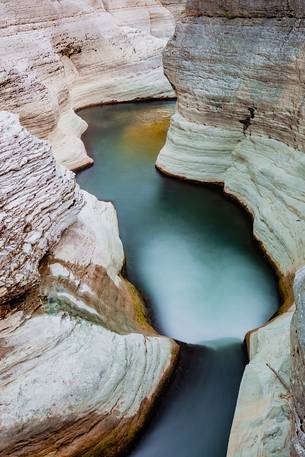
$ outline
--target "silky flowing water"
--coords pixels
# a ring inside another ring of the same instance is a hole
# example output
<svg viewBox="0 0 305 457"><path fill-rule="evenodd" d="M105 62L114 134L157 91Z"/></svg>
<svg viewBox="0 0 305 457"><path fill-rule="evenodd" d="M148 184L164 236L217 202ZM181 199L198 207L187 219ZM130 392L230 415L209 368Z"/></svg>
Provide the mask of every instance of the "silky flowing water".
<svg viewBox="0 0 305 457"><path fill-rule="evenodd" d="M247 331L260 325L269 319L278 308L279 300L275 275L253 240L251 220L238 205L225 197L220 189L181 181L160 174L154 166L157 155L165 140L170 117L174 110L174 102L151 102L103 106L82 110L80 114L90 126L83 138L88 151L95 161L94 166L80 173L77 180L82 187L100 199L113 201L117 210L121 235L127 260L126 275L138 288L145 298L153 324L159 332L182 342L179 362L171 381L161 397L141 437L128 455L135 457L225 457L228 439L241 378L246 361L245 351L242 342Z"/></svg>

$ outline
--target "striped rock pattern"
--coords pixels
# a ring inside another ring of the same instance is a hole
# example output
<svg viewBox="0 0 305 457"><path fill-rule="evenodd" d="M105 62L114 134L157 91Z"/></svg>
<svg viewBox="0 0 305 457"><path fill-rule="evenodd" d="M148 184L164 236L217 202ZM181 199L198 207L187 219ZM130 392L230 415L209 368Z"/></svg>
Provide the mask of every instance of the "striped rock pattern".
<svg viewBox="0 0 305 457"><path fill-rule="evenodd" d="M57 160L68 168L76 170L93 162L87 155L80 136L87 126L73 111L78 108L98 103L173 96L174 92L163 73L161 54L168 39L174 31L174 15L158 0L69 0L53 1L25 0L21 2L13 0L0 1L0 109L18 113L22 124L34 134L51 141Z"/></svg>
<svg viewBox="0 0 305 457"><path fill-rule="evenodd" d="M49 144L32 135L20 125L17 115L1 111L0 116L0 218L1 224L0 285L0 304L19 296L35 284L39 277L38 268L40 260L47 251L58 242L62 233L76 218L82 204L82 198L78 186L75 181L74 174L56 163Z"/></svg>
<svg viewBox="0 0 305 457"><path fill-rule="evenodd" d="M290 418L293 418L293 456L304 457L304 364L305 345L303 339L304 315L298 296L294 297L298 311L291 325L292 339L290 355L289 331L294 299L292 289L295 272L305 264L305 189L304 184L305 162L305 79L305 3L300 0L285 1L223 0L209 1L191 0L187 2L186 11L177 24L175 34L164 51L164 64L166 75L176 90L178 99L176 112L172 120L166 143L157 160L157 166L166 173L197 181L218 183L224 185L224 190L238 199L254 217L254 233L278 271L286 298L288 313L250 335L250 363L243 378L228 449L228 457L288 457L290 453ZM290 416L290 402L287 390L266 363L273 367L291 391L294 415Z"/></svg>

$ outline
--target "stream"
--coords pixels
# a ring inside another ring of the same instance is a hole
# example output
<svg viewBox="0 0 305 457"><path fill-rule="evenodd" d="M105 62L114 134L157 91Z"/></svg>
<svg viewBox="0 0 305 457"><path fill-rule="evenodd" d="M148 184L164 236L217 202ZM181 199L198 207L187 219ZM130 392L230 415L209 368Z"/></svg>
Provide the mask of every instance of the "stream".
<svg viewBox="0 0 305 457"><path fill-rule="evenodd" d="M94 166L79 173L77 179L80 186L100 199L113 201L117 210L121 236L126 257L126 276L141 292L145 299L153 326L162 334L175 338L180 343L181 349L178 364L171 380L161 396L141 436L129 452L129 457L225 457L240 381L247 361L243 340L246 332L264 323L275 313L279 306L277 278L253 239L251 219L238 204L226 198L220 188L186 182L162 175L154 167L157 156L165 140L170 118L174 111L175 102L167 101L99 106L81 110L79 114L90 125L83 138L87 150L94 160Z"/></svg>

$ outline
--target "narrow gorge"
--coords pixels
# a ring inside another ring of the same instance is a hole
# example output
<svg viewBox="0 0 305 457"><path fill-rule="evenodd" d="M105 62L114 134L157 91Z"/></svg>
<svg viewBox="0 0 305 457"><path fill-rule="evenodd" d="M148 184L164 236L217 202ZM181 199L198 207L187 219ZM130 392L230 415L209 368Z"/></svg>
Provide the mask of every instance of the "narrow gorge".
<svg viewBox="0 0 305 457"><path fill-rule="evenodd" d="M305 455L305 370L304 356L305 252L304 127L305 107L305 5L303 0L79 0L0 0L0 289L0 457L36 457L125 456L134 457L301 457Z"/></svg>
<svg viewBox="0 0 305 457"><path fill-rule="evenodd" d="M278 310L277 280L259 252L252 235L252 224L243 210L223 197L222 193L215 189L174 180L161 175L155 170L154 163L165 138L169 120L175 105L170 102L151 102L139 104L128 104L91 108L78 112L90 126L83 137L87 150L94 159L94 166L80 173L77 179L80 186L96 196L113 201L117 210L121 235L126 255L126 276L144 293L154 327L161 333L175 338L180 347L180 354L174 374L142 438L132 452L132 456L146 457L175 455L175 457L209 455L220 457L225 454L239 386L246 359L246 355L242 342L247 331L267 321Z"/></svg>

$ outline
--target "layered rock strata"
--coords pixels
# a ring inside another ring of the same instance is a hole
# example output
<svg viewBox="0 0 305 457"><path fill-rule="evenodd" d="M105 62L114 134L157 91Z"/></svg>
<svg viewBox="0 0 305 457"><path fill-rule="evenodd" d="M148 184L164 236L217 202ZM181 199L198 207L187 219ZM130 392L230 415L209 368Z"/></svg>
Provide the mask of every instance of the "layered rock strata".
<svg viewBox="0 0 305 457"><path fill-rule="evenodd" d="M35 291L0 322L1 347L2 355L0 365L0 409L1 425L0 456L65 456L94 455L113 456L126 447L142 424L160 388L172 369L177 349L175 343L164 337L159 337L146 322L142 302L134 288L119 275L124 259L122 246L119 236L115 210L110 203L99 202L88 194L84 194L86 204L79 214L77 220L65 233L58 244L44 261L40 269L42 280L39 292Z"/></svg>
<svg viewBox="0 0 305 457"><path fill-rule="evenodd" d="M305 190L304 186L305 158L305 133L304 129L305 109L304 71L305 67L305 4L299 1L223 1L203 2L192 0L187 3L185 15L178 22L175 34L164 51L164 65L167 76L177 92L178 99L176 112L172 119L166 143L157 160L157 166L166 173L198 181L224 184L224 190L238 199L254 217L254 234L261 243L279 273L286 298L288 313L250 336L251 360L243 378L228 450L228 457L254 456L288 456L290 443L289 416L290 400L280 381L288 378L290 362L292 366L291 387L287 387L293 398L298 397L294 414L298 418L295 442L304 440L299 426L305 418L301 407L304 391L302 383L295 383L295 379L304 379L300 361L304 353L302 338L292 342L292 358L289 357L289 331L293 301L292 286L295 273L305 262ZM296 296L297 313L292 326L292 333L305 321ZM299 348L299 363L294 366L296 344ZM277 343L282 350L278 352Z"/></svg>
<svg viewBox="0 0 305 457"><path fill-rule="evenodd" d="M0 304L17 297L26 291L36 283L39 277L38 268L40 260L47 251L58 242L62 233L75 219L82 205L82 200L79 189L75 181L73 173L56 164L49 144L32 135L21 126L18 120L18 116L7 112L0 112L0 212L1 232L0 279Z"/></svg>
<svg viewBox="0 0 305 457"><path fill-rule="evenodd" d="M0 114L0 193L1 246L0 323L1 352L0 369L0 456L44 456L115 455L126 447L142 424L157 394L172 369L177 351L177 345L169 339L158 336L147 322L143 303L136 290L120 274L124 259L114 207L109 203L99 202L91 196L80 192L71 173L55 163L53 156L68 169L79 169L91 163L80 137L88 125L73 110L92 104L174 96L174 92L163 74L161 52L174 29L174 1L169 11L159 0L99 0L25 1L21 2L0 2L0 108L14 112Z"/></svg>
<svg viewBox="0 0 305 457"><path fill-rule="evenodd" d="M269 324L254 332L250 340L249 356L251 361L246 367L240 389L228 449L228 456L249 457L267 456L288 457L289 453L290 439L289 435L291 411L290 406L289 385L291 364L290 355L289 332L293 312L289 311L279 316Z"/></svg>
<svg viewBox="0 0 305 457"><path fill-rule="evenodd" d="M305 262L304 240L300 234L304 231L304 206L302 178L305 164L303 153L305 148L304 123L305 112L303 71L305 64L304 44L305 40L304 21L297 17L261 18L262 13L259 9L256 14L254 4L249 6L249 18L234 17L237 7L234 3L227 11L233 17L208 17L204 14L214 14L214 7L209 8L205 3L200 16L193 16L193 10L177 25L175 38L170 41L164 53L164 64L166 73L178 94L177 111L172 120L166 144L159 156L157 166L166 172L197 181L224 183L226 191L238 197L247 206L254 216L254 232L280 271L286 275L293 272ZM305 14L305 7L295 10L295 15ZM283 15L282 2L274 2ZM220 2L213 2L215 8Z"/></svg>
<svg viewBox="0 0 305 457"><path fill-rule="evenodd" d="M120 276L124 255L115 210L111 203L99 202L89 194L81 192L75 182L74 174L56 163L48 142L36 138L20 125L16 114L1 112L0 119L1 256L0 363L0 456L70 457L82 455L114 456L127 446L143 423L160 389L172 370L178 347L172 340L157 335L146 321L144 306L135 288Z"/></svg>
<svg viewBox="0 0 305 457"><path fill-rule="evenodd" d="M305 405L304 401L305 383L305 338L304 331L305 309L305 266L296 273L294 288L294 294L296 302L296 310L294 314L291 329L291 405L292 427L291 457L303 457L305 454L305 433L304 429L305 417Z"/></svg>
<svg viewBox="0 0 305 457"><path fill-rule="evenodd" d="M174 92L164 76L161 59L161 52L174 30L174 15L157 0L101 0L97 1L85 0L65 0L59 1L47 0L43 2L26 0L21 2L12 0L0 3L0 108L19 114L22 125L39 137L51 141L57 160L68 168L76 170L93 162L87 155L80 137L87 125L73 112L78 108L93 104L173 96Z"/></svg>

